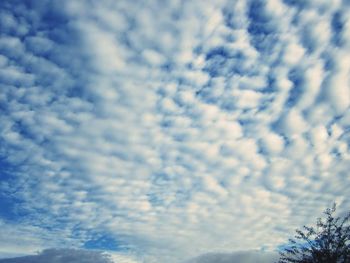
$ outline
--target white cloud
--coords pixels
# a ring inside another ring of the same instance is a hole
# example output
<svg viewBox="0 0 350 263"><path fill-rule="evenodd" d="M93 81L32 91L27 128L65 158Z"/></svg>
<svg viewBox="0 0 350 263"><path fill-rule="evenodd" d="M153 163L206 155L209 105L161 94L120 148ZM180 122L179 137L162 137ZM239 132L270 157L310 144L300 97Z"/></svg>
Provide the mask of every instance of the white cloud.
<svg viewBox="0 0 350 263"><path fill-rule="evenodd" d="M327 92L326 94L327 98L337 114L341 114L348 109L348 108L350 104L350 93L349 80L348 73L344 74L338 73L340 74L334 75L328 79L327 88Z"/></svg>
<svg viewBox="0 0 350 263"><path fill-rule="evenodd" d="M292 66L299 62L302 58L305 52L304 48L298 43L290 42L286 47L284 51L283 60L288 66Z"/></svg>
<svg viewBox="0 0 350 263"><path fill-rule="evenodd" d="M88 49L86 52L91 58L94 62L95 70L100 71L103 73L115 73L125 68L126 66L125 60L123 56L125 53L122 46L118 46L114 39L114 37L112 33L100 29L94 24L87 22L77 26L81 30Z"/></svg>
<svg viewBox="0 0 350 263"><path fill-rule="evenodd" d="M272 132L267 132L262 136L261 141L263 149L267 151L270 154L277 154L281 152L284 148L284 141L282 137Z"/></svg>
<svg viewBox="0 0 350 263"><path fill-rule="evenodd" d="M160 54L157 52L153 50L144 50L142 54L143 54L143 56L150 64L151 65L155 66L159 66L163 64L165 61L164 57Z"/></svg>
<svg viewBox="0 0 350 263"><path fill-rule="evenodd" d="M281 124L281 129L283 133L284 133L288 136L292 136L296 134L300 134L307 130L307 124L304 119L302 115L298 110L294 109L291 109L286 115L282 117Z"/></svg>

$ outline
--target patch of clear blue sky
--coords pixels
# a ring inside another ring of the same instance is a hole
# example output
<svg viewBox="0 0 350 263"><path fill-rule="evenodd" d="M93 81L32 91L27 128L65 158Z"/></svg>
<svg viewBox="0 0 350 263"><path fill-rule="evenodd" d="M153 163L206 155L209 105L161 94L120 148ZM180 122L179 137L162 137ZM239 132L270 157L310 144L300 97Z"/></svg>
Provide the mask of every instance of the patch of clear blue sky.
<svg viewBox="0 0 350 263"><path fill-rule="evenodd" d="M127 245L123 242L108 234L104 233L99 233L101 234L96 234L96 238L91 239L84 243L83 248L88 249L100 250L109 251L128 251L129 249Z"/></svg>

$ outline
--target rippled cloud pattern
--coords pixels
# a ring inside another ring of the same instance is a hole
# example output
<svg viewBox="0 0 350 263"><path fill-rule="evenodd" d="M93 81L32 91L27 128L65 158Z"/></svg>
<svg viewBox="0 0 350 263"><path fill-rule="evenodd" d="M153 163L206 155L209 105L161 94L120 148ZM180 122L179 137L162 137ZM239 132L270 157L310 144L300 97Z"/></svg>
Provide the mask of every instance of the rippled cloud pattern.
<svg viewBox="0 0 350 263"><path fill-rule="evenodd" d="M286 242L296 227L311 223L328 206L336 200L340 212L349 209L350 132L350 2L345 0L238 0L192 1L169 0L134 1L2 0L0 4L0 227L0 256L29 254L42 249L67 247L109 251L120 262L180 262L213 251L225 252L255 250L273 251Z"/></svg>

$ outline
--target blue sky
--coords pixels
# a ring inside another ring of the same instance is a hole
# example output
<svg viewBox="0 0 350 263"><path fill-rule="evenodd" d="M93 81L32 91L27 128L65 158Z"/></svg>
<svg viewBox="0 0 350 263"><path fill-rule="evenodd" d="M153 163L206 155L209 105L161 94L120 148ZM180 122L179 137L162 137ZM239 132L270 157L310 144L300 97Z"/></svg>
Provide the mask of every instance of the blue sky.
<svg viewBox="0 0 350 263"><path fill-rule="evenodd" d="M350 3L345 0L239 0L191 1L169 0L134 1L2 0L0 4L0 212L0 257L29 254L48 248L78 248L107 250L119 262L179 262L212 252L231 252L256 250L273 251L287 241L297 227L314 222L324 209L337 201L340 213L349 210L350 128Z"/></svg>

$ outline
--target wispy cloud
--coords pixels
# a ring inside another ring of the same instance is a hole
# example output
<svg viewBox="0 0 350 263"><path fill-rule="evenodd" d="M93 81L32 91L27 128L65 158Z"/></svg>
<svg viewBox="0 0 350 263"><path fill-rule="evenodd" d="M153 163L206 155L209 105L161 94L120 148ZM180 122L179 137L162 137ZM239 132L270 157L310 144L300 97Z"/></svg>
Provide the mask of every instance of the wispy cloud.
<svg viewBox="0 0 350 263"><path fill-rule="evenodd" d="M0 208L2 229L7 230L0 235L1 253L23 248L30 252L50 247L83 247L102 238L115 245L112 249L146 262L176 262L210 251L265 249L272 250L285 241L295 227L312 222L327 205L336 200L342 210L350 206L348 197L350 156L349 148L350 102L349 72L350 68L350 11L348 1L258 1L166 1L78 1L5 1L0 3L0 43L0 135L1 199L6 206Z"/></svg>

